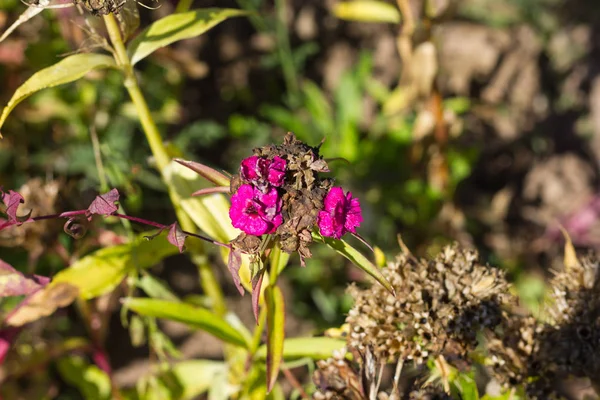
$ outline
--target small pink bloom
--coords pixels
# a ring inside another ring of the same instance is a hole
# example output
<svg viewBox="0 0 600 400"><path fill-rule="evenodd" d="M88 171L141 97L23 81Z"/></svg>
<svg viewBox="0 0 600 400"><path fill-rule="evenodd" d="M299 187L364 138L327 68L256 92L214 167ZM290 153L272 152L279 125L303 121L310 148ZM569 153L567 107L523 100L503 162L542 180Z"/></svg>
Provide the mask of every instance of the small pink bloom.
<svg viewBox="0 0 600 400"><path fill-rule="evenodd" d="M276 229L282 222L281 208L282 204L281 198L276 188L271 188L264 193L249 184L243 184L231 198L231 207L229 213L233 226L243 231L247 234L258 236L266 234L274 233Z"/></svg>
<svg viewBox="0 0 600 400"><path fill-rule="evenodd" d="M324 206L323 210L319 212L318 220L318 224L320 231L323 236L332 237L339 240L345 233L350 232L356 234L356 228L360 226L362 219L360 204L358 198L353 198L349 191L345 196L342 187L332 187L329 191L324 201Z"/></svg>
<svg viewBox="0 0 600 400"><path fill-rule="evenodd" d="M269 185L279 187L283 185L287 163L283 158L276 156L271 160L256 156L251 156L242 161L240 170L242 178L247 181L251 182L264 191L268 188Z"/></svg>

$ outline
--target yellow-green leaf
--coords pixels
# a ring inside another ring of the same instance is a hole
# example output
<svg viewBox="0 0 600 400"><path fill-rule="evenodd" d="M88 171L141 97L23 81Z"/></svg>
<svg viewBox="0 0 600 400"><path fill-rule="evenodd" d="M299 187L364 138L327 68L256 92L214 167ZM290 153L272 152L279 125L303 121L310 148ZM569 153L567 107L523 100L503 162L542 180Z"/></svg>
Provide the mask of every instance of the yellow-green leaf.
<svg viewBox="0 0 600 400"><path fill-rule="evenodd" d="M167 319L183 323L193 328L203 330L228 343L244 347L248 347L248 343L244 335L227 322L226 320L207 310L185 303L154 299L142 298L127 298L124 303L127 307L141 315Z"/></svg>
<svg viewBox="0 0 600 400"><path fill-rule="evenodd" d="M0 128L12 110L22 101L34 93L43 89L52 87L75 81L82 77L92 70L100 68L117 67L112 57L106 55L89 53L83 54L76 54L65 58L53 65L37 72L18 88L0 115Z"/></svg>
<svg viewBox="0 0 600 400"><path fill-rule="evenodd" d="M394 293L393 287L391 285L385 278L377 267L372 263L361 253L353 247L344 241L322 236L318 233L314 232L312 234L314 240L324 243L349 260L355 265L371 276L392 293Z"/></svg>
<svg viewBox="0 0 600 400"><path fill-rule="evenodd" d="M308 338L290 338L285 340L283 355L283 359L287 361L308 357L315 360L331 358L334 351L343 349L346 345L346 341L327 337L310 337ZM267 349L265 345L263 345L257 350L255 357L260 360L266 359Z"/></svg>
<svg viewBox="0 0 600 400"><path fill-rule="evenodd" d="M160 19L152 24L131 41L127 50L132 64L136 63L158 49L180 40L186 39L198 36L202 34L221 22L229 18L247 15L246 11L235 9L206 8L198 10L181 13L172 14Z"/></svg>
<svg viewBox="0 0 600 400"><path fill-rule="evenodd" d="M65 382L77 388L85 399L109 400L111 397L111 386L110 379L106 373L96 366L89 363L80 356L67 356L57 361L58 371Z"/></svg>
<svg viewBox="0 0 600 400"><path fill-rule="evenodd" d="M167 256L177 253L177 248L169 244L164 236L159 236L150 241L143 238L138 238L132 243L100 249L77 261L70 267L56 274L50 286L63 282L69 283L79 289L79 294L82 298L87 299L99 296L112 290L118 285L129 271L134 268L148 268Z"/></svg>
<svg viewBox="0 0 600 400"><path fill-rule="evenodd" d="M355 1L341 2L337 4L334 9L334 13L338 18L346 20L365 22L388 23L400 23L401 18L398 10L394 5L380 1Z"/></svg>
<svg viewBox="0 0 600 400"><path fill-rule="evenodd" d="M267 311L267 345L266 356L267 378L267 391L270 392L276 381L280 368L283 357L285 333L284 329L285 317L285 307L284 298L279 287L269 285L265 290L264 294Z"/></svg>
<svg viewBox="0 0 600 400"><path fill-rule="evenodd" d="M214 380L215 376L226 373L227 367L222 361L202 360L189 360L177 363L172 369L173 374L182 390L181 396L179 398L183 400L196 398L200 395L208 391Z"/></svg>

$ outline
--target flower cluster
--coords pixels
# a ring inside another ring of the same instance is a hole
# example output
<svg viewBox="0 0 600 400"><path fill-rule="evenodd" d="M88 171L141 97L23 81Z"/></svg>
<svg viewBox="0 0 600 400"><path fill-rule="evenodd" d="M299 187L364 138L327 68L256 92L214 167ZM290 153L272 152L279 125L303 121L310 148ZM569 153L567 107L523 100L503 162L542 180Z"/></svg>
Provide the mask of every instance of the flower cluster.
<svg viewBox="0 0 600 400"><path fill-rule="evenodd" d="M230 186L231 206L229 213L232 225L243 232L232 244L237 249L249 254L254 254L258 249L258 241L247 236L277 235L283 251L290 253L298 251L302 260L311 256L308 247L312 241L312 232L317 225L322 236L339 239L348 232L354 234L362 221L361 209L359 201L340 187L333 187L332 180L320 177L319 173L329 171L326 161L320 156L318 147L311 147L296 139L292 133L288 133L282 145L271 145L254 149L254 155L243 160L240 167L239 174L232 177Z"/></svg>

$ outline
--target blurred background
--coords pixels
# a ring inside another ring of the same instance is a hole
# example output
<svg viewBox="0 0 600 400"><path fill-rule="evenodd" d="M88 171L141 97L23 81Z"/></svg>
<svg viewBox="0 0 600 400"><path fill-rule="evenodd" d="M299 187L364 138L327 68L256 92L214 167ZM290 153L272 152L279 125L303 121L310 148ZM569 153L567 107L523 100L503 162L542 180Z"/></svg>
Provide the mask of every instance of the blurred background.
<svg viewBox="0 0 600 400"><path fill-rule="evenodd" d="M258 11L251 17L228 20L202 36L162 49L138 64L140 84L173 155L199 161L232 172L254 147L280 142L288 130L313 146L326 139L321 149L326 158L343 158L330 162L333 177L360 199L365 218L359 233L389 256L398 251L398 233L416 255L434 254L442 245L456 241L479 250L486 261L504 267L527 297L540 295L538 280L562 255L561 223L580 251L600 246L599 158L600 154L600 2L580 0L423 0L389 1L389 7L408 6L414 19L400 22L393 12L376 18L354 13L337 0L260 0L212 1L195 0L192 7L231 7ZM130 214L167 223L175 219L165 188L157 172L119 73L101 71L73 84L41 91L15 109L3 127L0 143L0 185L20 191L40 214L85 207L104 186L117 187L123 195L123 208ZM88 38L91 28L102 32L101 20L68 8L43 11L0 44L0 104L5 104L20 85L35 72L74 52L97 50L98 42ZM352 302L345 292L348 282L364 279L342 259L318 247L303 270L295 257L284 277L289 314L289 337L341 325ZM0 232L0 257L23 271L51 274L65 267L65 254L85 254L90 248L117 241L120 224L95 228L94 237L79 244L63 233L61 223ZM110 325L109 350L119 383L132 385L147 366L147 349L133 346L116 313ZM184 255L171 257L153 270L181 296L199 294L197 272ZM220 344L213 339L165 324L164 330L185 357L220 357ZM69 310L27 335L57 335L78 329ZM177 1L146 2L140 9L141 26L175 11ZM0 31L4 31L26 8L19 0L0 0ZM223 268L217 268L231 307L249 315L250 299L239 297ZM77 398L76 392L61 388L60 378L56 384L62 398Z"/></svg>

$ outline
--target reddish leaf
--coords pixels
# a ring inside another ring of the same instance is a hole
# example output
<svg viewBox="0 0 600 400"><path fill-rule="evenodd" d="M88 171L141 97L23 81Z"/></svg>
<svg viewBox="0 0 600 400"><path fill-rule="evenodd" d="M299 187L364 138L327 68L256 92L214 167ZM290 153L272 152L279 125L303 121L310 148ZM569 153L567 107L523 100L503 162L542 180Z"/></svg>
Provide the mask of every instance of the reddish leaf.
<svg viewBox="0 0 600 400"><path fill-rule="evenodd" d="M20 332L21 328L8 328L0 330L0 364L1 366L12 344Z"/></svg>
<svg viewBox="0 0 600 400"><path fill-rule="evenodd" d="M114 188L107 193L97 196L88 208L88 212L91 214L104 215L109 215L119 210L115 203L119 200L119 192Z"/></svg>
<svg viewBox="0 0 600 400"><path fill-rule="evenodd" d="M18 209L20 205L24 203L24 198L18 193L10 189L8 193L4 192L0 189L2 200L6 207L5 213L7 214L8 218L8 222L13 223L21 223L28 219L31 213L31 211L25 216L17 216Z"/></svg>
<svg viewBox="0 0 600 400"><path fill-rule="evenodd" d="M214 169L200 163L179 159L175 159L174 161L192 170L218 186L222 186L229 187L230 183L230 179L220 172Z"/></svg>
<svg viewBox="0 0 600 400"><path fill-rule="evenodd" d="M109 362L108 357L104 349L96 347L93 352L92 357L96 365L109 376L112 374L112 369Z"/></svg>
<svg viewBox="0 0 600 400"><path fill-rule="evenodd" d="M0 261L0 298L10 296L28 295L38 290L49 283L50 279L46 277L34 275L31 277L26 277L25 275L18 271L10 265L1 260Z"/></svg>
<svg viewBox="0 0 600 400"><path fill-rule="evenodd" d="M230 251L228 259L228 269L232 276L235 285L239 292L243 296L244 294L244 289L241 284L239 274L239 270L242 264L242 257L240 251L232 248Z"/></svg>
<svg viewBox="0 0 600 400"><path fill-rule="evenodd" d="M262 283L265 271L264 267L263 269L258 272L252 279L252 305L253 311L257 325L258 325L258 320L260 296Z"/></svg>
<svg viewBox="0 0 600 400"><path fill-rule="evenodd" d="M184 250L185 244L185 240L187 236L180 228L177 222L176 222L169 226L169 232L167 237L168 241L179 249L181 254Z"/></svg>

